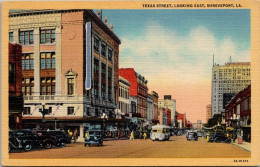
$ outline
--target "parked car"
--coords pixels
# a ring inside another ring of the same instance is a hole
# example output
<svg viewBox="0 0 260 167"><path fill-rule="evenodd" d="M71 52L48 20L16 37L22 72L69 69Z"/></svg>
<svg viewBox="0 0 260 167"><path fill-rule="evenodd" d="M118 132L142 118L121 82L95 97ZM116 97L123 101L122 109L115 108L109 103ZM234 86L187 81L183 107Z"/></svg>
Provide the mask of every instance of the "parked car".
<svg viewBox="0 0 260 167"><path fill-rule="evenodd" d="M9 131L9 151L16 149L24 149L25 151L29 151L34 147L40 147L41 145L38 138L35 136L33 134L31 130L27 130L23 129L25 130L15 130Z"/></svg>
<svg viewBox="0 0 260 167"><path fill-rule="evenodd" d="M49 130L48 133L49 131L50 135L56 137L56 138L58 142L57 141L57 146L65 147L67 143L70 143L71 142L70 138L66 135L66 133L60 130Z"/></svg>
<svg viewBox="0 0 260 167"><path fill-rule="evenodd" d="M214 142L214 141L218 143L220 142L224 142L229 143L231 142L231 139L230 139L223 134L219 133L211 133L209 136L209 140L210 142Z"/></svg>
<svg viewBox="0 0 260 167"><path fill-rule="evenodd" d="M98 146L102 146L103 144L103 138L100 130L96 130L94 131L89 131L88 137L86 138L85 139L85 147L88 145L89 146L93 144L97 144Z"/></svg>
<svg viewBox="0 0 260 167"><path fill-rule="evenodd" d="M191 132L187 132L186 138L188 139L186 140L193 140L197 141L198 139L197 133L193 131L189 131Z"/></svg>
<svg viewBox="0 0 260 167"><path fill-rule="evenodd" d="M52 147L53 145L57 145L58 143L58 139L57 141L56 137L50 135L50 133L44 130L33 130L32 132L37 136L39 140L43 147L48 149Z"/></svg>
<svg viewBox="0 0 260 167"><path fill-rule="evenodd" d="M197 134L198 137L202 137L202 132L198 131Z"/></svg>

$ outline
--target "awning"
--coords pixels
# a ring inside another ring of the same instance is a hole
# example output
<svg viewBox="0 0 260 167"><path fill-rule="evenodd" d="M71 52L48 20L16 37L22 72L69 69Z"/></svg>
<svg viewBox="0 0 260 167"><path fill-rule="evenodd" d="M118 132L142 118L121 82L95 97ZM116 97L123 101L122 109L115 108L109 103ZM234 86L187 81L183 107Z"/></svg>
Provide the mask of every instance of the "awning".
<svg viewBox="0 0 260 167"><path fill-rule="evenodd" d="M251 125L244 125L246 126L242 126L242 128L251 128Z"/></svg>
<svg viewBox="0 0 260 167"><path fill-rule="evenodd" d="M235 128L231 127L226 127L226 130L233 130Z"/></svg>

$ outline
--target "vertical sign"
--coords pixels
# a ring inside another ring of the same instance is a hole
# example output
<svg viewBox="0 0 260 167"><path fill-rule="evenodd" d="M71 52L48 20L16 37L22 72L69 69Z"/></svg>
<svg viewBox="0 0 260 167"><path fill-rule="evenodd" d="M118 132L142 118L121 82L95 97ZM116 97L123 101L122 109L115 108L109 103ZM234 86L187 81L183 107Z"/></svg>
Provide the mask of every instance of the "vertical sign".
<svg viewBox="0 0 260 167"><path fill-rule="evenodd" d="M90 90L91 88L91 47L92 49L91 44L91 38L92 40L91 33L91 22L87 22L86 25L86 77L85 88L86 90Z"/></svg>

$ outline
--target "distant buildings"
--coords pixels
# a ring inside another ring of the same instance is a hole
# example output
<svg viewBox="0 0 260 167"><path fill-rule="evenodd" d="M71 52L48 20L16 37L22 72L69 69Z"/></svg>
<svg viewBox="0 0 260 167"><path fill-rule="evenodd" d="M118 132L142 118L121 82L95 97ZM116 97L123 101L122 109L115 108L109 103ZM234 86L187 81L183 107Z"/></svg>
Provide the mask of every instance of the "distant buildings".
<svg viewBox="0 0 260 167"><path fill-rule="evenodd" d="M152 116L153 112L152 114L153 110L152 112L153 106L153 96L152 95L148 93L147 100L147 120L151 128L152 122Z"/></svg>
<svg viewBox="0 0 260 167"><path fill-rule="evenodd" d="M177 122L178 124L177 128L181 128L179 129L185 128L186 123L187 125L186 120L186 114L183 114L179 113L176 111L177 118Z"/></svg>
<svg viewBox="0 0 260 167"><path fill-rule="evenodd" d="M129 113L129 89L130 85L129 81L120 76L119 77L119 108L121 112L120 113L125 116L126 114L128 117Z"/></svg>
<svg viewBox="0 0 260 167"><path fill-rule="evenodd" d="M22 46L18 44L14 43L9 43L9 94L9 128L12 129L21 129L22 127L22 115L24 104L23 104L22 83Z"/></svg>
<svg viewBox="0 0 260 167"><path fill-rule="evenodd" d="M167 125L167 116L166 109L161 107L159 107L158 110L158 116L159 124L162 125Z"/></svg>
<svg viewBox="0 0 260 167"><path fill-rule="evenodd" d="M164 95L164 99L159 99L159 107L162 107L167 108L171 110L171 126L175 126L175 117L176 113L175 115L176 109L176 100L171 98L171 95Z"/></svg>
<svg viewBox="0 0 260 167"><path fill-rule="evenodd" d="M206 122L208 122L208 121L212 116L211 111L212 113L212 109L211 104L210 104L206 106Z"/></svg>
<svg viewBox="0 0 260 167"><path fill-rule="evenodd" d="M226 125L227 127L231 127L238 131L239 135L242 136L243 136L244 140L249 141L251 140L251 135L250 137L251 131L251 85L248 86L248 87L243 90L242 90L235 95L226 106L225 109L225 119Z"/></svg>
<svg viewBox="0 0 260 167"><path fill-rule="evenodd" d="M251 84L250 69L250 62L245 63L241 62L237 62L235 63L227 63L224 65L218 65L214 64L212 70L212 93L211 98L212 112L212 116L215 114L220 114L224 112L225 110L225 106L235 94L247 87L247 86Z"/></svg>
<svg viewBox="0 0 260 167"><path fill-rule="evenodd" d="M158 123L159 123L158 118L158 99L159 97L157 93L158 92L152 91L151 95L152 95L153 102L152 109L152 124L155 125Z"/></svg>
<svg viewBox="0 0 260 167"><path fill-rule="evenodd" d="M197 122L197 127L195 128L199 129L202 129L202 122L203 121L199 120Z"/></svg>
<svg viewBox="0 0 260 167"><path fill-rule="evenodd" d="M137 113L139 113L135 116L139 117L139 120L143 120L140 122L146 122L147 116L147 100L148 92L147 94L148 89L147 84L148 81L145 78L145 77L139 74L132 68L122 68L124 69L119 69L118 74L123 77L129 81L131 85L130 88L130 95L136 98L137 98Z"/></svg>

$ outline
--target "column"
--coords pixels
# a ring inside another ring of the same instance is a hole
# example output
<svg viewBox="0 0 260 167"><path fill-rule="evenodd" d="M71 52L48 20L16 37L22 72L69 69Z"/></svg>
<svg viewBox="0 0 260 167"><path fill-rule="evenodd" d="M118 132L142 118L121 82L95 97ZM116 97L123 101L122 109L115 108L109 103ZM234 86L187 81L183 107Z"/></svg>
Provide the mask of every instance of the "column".
<svg viewBox="0 0 260 167"><path fill-rule="evenodd" d="M61 27L57 27L55 32L56 36L56 65L55 69L56 75L56 84L55 88L56 93L54 94L58 95L61 95L62 93L61 86L62 88L62 63L61 46Z"/></svg>
<svg viewBox="0 0 260 167"><path fill-rule="evenodd" d="M40 37L40 32L39 27L38 27L34 29L34 36L33 34L34 42L34 95L39 96L40 94L40 45L39 41L40 43L39 35Z"/></svg>
<svg viewBox="0 0 260 167"><path fill-rule="evenodd" d="M114 52L113 50L112 59L112 91L111 89L112 93L112 100L114 103L115 99L114 95L115 97L114 92Z"/></svg>
<svg viewBox="0 0 260 167"><path fill-rule="evenodd" d="M92 61L91 65L92 71L92 86L91 93L92 91L91 95L92 93L92 97L94 97L94 35L92 35L92 47L91 45L92 51L91 49L92 53L91 55L92 57Z"/></svg>
<svg viewBox="0 0 260 167"><path fill-rule="evenodd" d="M106 48L106 91L105 98L108 99L108 60L109 62L108 57L108 45Z"/></svg>
<svg viewBox="0 0 260 167"><path fill-rule="evenodd" d="M99 42L99 98L101 98L101 93L102 89L101 91L101 86L102 76L101 78L102 68L101 67L102 63L100 62L102 62L101 47L101 39Z"/></svg>
<svg viewBox="0 0 260 167"><path fill-rule="evenodd" d="M15 29L13 32L13 42L15 42L19 43L19 29Z"/></svg>

